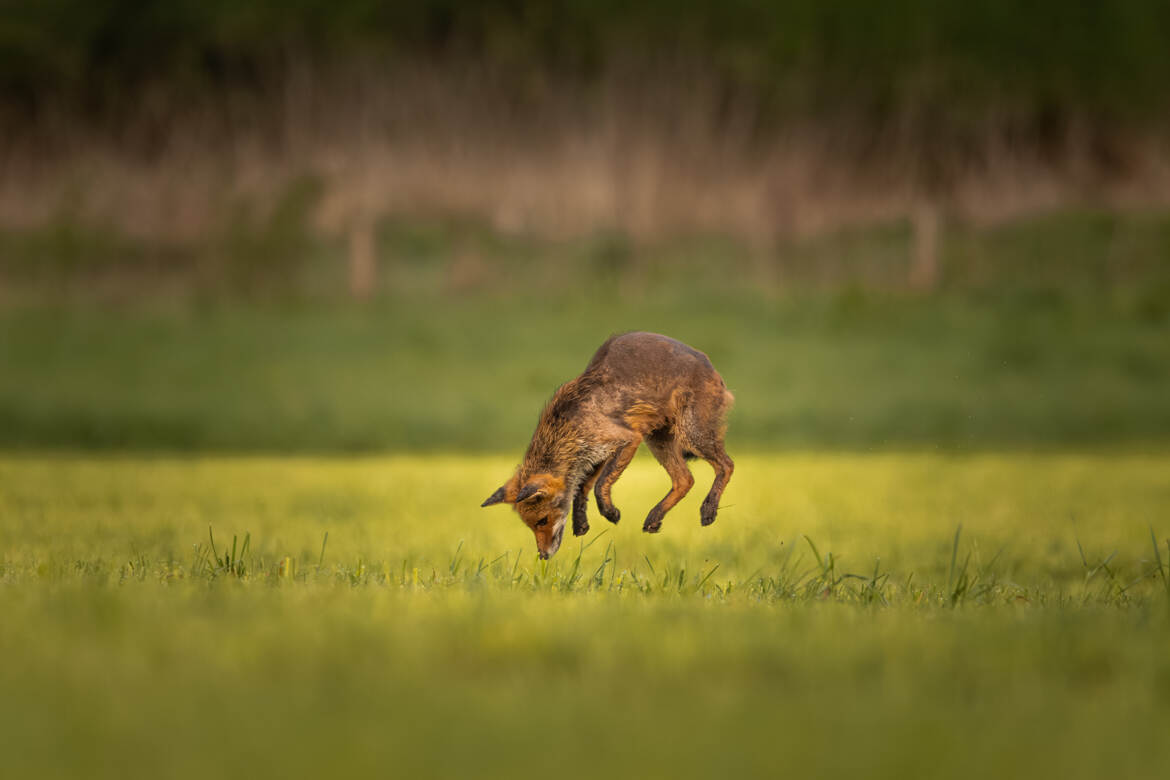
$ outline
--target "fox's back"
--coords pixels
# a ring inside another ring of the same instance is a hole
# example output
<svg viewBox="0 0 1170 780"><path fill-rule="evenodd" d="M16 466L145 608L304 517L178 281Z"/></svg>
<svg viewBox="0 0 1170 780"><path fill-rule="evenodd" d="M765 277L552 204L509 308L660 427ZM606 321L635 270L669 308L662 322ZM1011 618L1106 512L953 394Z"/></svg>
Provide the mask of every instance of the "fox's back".
<svg viewBox="0 0 1170 780"><path fill-rule="evenodd" d="M643 332L633 332L612 337L599 348L591 360L583 376L600 386L608 386L613 390L622 390L643 396L645 400L652 400L654 396L668 396L673 389L700 390L724 389L723 381L705 354L677 340L658 334Z"/></svg>

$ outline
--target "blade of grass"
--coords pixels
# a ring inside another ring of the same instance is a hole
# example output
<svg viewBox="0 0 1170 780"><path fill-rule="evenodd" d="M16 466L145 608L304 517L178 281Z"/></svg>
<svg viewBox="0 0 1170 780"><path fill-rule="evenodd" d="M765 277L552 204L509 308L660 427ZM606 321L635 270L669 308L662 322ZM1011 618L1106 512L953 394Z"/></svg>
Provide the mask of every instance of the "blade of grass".
<svg viewBox="0 0 1170 780"><path fill-rule="evenodd" d="M1159 547L1151 524L1149 531L1159 574L1163 582L1164 588L1169 596L1170 594L1170 576L1167 572L1162 560ZM1170 540L1168 540L1168 553L1170 553Z"/></svg>
<svg viewBox="0 0 1170 780"><path fill-rule="evenodd" d="M957 560L957 555L962 527L959 523L954 536L952 551L952 556L948 576L947 593L953 595L954 579Z"/></svg>

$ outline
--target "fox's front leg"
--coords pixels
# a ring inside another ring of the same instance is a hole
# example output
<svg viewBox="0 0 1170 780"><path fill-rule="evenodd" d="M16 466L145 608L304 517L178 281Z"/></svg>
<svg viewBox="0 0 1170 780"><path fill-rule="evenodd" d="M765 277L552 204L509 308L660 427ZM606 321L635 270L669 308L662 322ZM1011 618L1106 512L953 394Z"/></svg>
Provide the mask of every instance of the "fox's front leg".
<svg viewBox="0 0 1170 780"><path fill-rule="evenodd" d="M595 489L595 495L599 510L606 519L615 524L620 521L620 512L613 504L611 498L611 491L613 483L619 478L632 460L641 440L641 436L623 444L621 448L602 468Z"/></svg>
<svg viewBox="0 0 1170 780"><path fill-rule="evenodd" d="M581 536L587 533L589 529L589 525L586 514L588 493L593 488L607 461L602 461L593 467L575 495L572 510L572 516L573 532L575 536Z"/></svg>
<svg viewBox="0 0 1170 780"><path fill-rule="evenodd" d="M578 492L574 499L572 510L572 521L573 535L578 536L584 535L589 531L589 526L586 511L586 492L583 490Z"/></svg>

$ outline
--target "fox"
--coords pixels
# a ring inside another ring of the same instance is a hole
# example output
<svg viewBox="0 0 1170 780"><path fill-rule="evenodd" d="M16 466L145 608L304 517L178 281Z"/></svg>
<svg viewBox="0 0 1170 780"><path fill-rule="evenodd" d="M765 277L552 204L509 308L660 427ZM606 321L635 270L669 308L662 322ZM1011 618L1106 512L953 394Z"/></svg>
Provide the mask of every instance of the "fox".
<svg viewBox="0 0 1170 780"><path fill-rule="evenodd" d="M695 480L686 462L701 457L714 468L715 478L699 512L702 527L715 522L721 498L735 467L725 449L726 415L735 399L705 353L667 336L642 331L613 335L600 346L581 375L560 386L542 409L535 433L516 472L480 505L511 504L534 535L540 560L547 560L558 551L571 512L573 534L580 537L590 530L586 510L589 490L593 489L599 513L614 525L622 515L611 499L611 491L643 442L671 478L671 489L649 512L643 524L643 532L659 533L665 515L692 489Z"/></svg>

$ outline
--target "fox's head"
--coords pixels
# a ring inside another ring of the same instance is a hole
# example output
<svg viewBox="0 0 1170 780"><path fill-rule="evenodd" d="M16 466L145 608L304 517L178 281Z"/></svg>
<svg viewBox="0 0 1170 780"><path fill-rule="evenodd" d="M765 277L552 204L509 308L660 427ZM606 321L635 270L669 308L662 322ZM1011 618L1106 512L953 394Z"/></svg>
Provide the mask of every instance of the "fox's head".
<svg viewBox="0 0 1170 780"><path fill-rule="evenodd" d="M500 503L511 503L523 521L534 533L540 558L547 559L559 550L569 510L569 501L563 479L548 473L540 473L529 476L521 485L520 475L516 474L482 503L484 507Z"/></svg>

